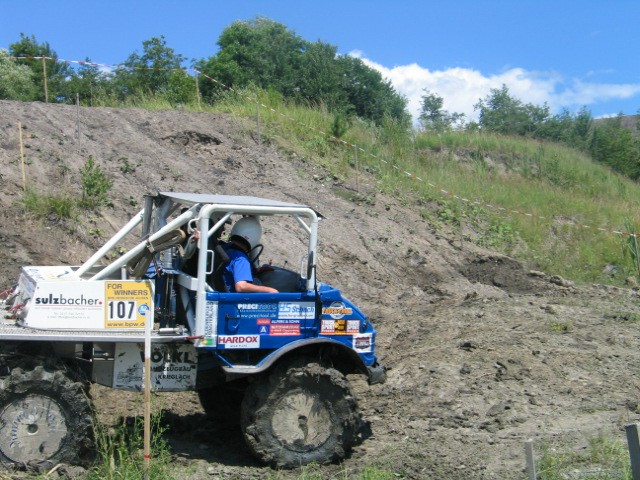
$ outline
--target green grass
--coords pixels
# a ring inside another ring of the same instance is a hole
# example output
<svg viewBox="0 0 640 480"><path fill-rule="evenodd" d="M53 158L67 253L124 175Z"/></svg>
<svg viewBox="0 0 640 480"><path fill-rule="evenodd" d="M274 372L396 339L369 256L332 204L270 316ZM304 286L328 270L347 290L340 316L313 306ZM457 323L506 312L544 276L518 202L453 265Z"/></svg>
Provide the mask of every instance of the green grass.
<svg viewBox="0 0 640 480"><path fill-rule="evenodd" d="M539 480L564 480L568 478L579 478L583 480L632 480L628 449L624 442L608 435L602 434L591 439L587 451L581 454L573 452L569 453L563 453L547 444L542 447L541 457L537 463L536 470Z"/></svg>
<svg viewBox="0 0 640 480"><path fill-rule="evenodd" d="M36 190L29 190L24 191L20 202L26 211L39 218L46 218L53 215L58 219L74 219L77 215L77 202L71 195L65 194L58 195L54 194L50 195L36 192Z"/></svg>
<svg viewBox="0 0 640 480"><path fill-rule="evenodd" d="M322 109L311 110L261 91L245 91L242 96L226 92L215 106L216 110L247 118L246 128L255 128L259 114L262 135L280 145L284 150L309 158L323 166L336 181L355 184L356 171L374 173L378 190L405 200L408 206L417 202L433 202L442 206L432 215L452 227L462 228L466 225L482 228L474 242L515 256L529 267L568 277L582 283L591 282L621 284L626 276L637 271L632 258L624 248L628 238L612 232L625 231L625 225L640 225L640 186L594 162L585 154L558 144L479 133L451 132L438 135L419 133L414 137L391 123L379 128L363 121L352 121L343 138L346 142L360 146L366 152L355 152L355 148L329 137L334 116ZM616 278L603 274L603 268L610 263L619 266ZM255 101L271 106L278 112L256 107Z"/></svg>
<svg viewBox="0 0 640 480"><path fill-rule="evenodd" d="M335 115L323 107L309 108L286 99L274 92L257 89L246 89L238 92L226 91L219 94L213 106L191 104L181 105L180 109L230 113L241 130L255 138L259 124L261 142L278 145L283 152L306 159L321 166L332 181L355 186L365 172L374 175L376 190L392 195L409 208L417 207L424 219L437 221L436 228L473 229L478 235L467 239L489 248L512 255L529 267L570 278L580 283L622 284L628 275L639 275L638 262L630 252L628 238L614 233L640 224L640 186L594 162L585 154L558 144L475 132L450 132L435 134L407 132L391 121L378 126L359 119L351 119L342 126L343 138L337 139L330 134L335 129ZM127 99L125 103L103 98L100 105L144 108L152 110L175 108L161 97L139 95ZM616 276L603 273L604 267L610 264L618 266Z"/></svg>
<svg viewBox="0 0 640 480"><path fill-rule="evenodd" d="M94 425L97 460L86 476L86 480L138 480L145 477L145 470L143 454L144 438L144 424L143 417L136 416L114 428L110 428L98 422ZM173 478L171 474L171 455L169 447L163 435L166 429L162 422L162 413L155 413L151 419L151 452L152 456L147 474L149 480L169 480Z"/></svg>

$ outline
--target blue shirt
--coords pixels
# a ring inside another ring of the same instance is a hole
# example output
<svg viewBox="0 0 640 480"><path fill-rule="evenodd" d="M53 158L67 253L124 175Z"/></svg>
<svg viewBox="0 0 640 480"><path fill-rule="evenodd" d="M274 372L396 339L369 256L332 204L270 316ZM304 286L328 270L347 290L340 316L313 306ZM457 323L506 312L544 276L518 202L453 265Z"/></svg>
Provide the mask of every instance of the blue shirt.
<svg viewBox="0 0 640 480"><path fill-rule="evenodd" d="M228 292L236 292L235 287L235 283L242 281L253 282L253 276L250 262L247 254L230 244L225 244L223 247L229 257L229 264L223 269L223 280L227 288Z"/></svg>

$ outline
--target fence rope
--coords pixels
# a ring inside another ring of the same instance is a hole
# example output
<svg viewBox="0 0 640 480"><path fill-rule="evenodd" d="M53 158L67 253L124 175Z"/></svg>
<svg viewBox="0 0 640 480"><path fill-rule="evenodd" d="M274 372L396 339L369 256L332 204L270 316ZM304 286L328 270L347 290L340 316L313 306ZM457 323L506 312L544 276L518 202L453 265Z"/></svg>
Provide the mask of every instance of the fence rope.
<svg viewBox="0 0 640 480"><path fill-rule="evenodd" d="M335 136L318 128L299 121L263 103L257 98L253 98L239 90L225 84L219 80L195 68L187 68L132 67L124 64L113 65L84 61L62 59L57 57L35 56L9 56L3 58L14 60L48 60L112 70L123 68L134 70L169 71L181 71L187 74L191 74L197 78L201 76L214 83L224 89L244 98L260 107L297 124L302 127L320 134L349 148L353 148L367 156L392 168L404 176L425 184L444 196L454 199L465 204L483 207L502 213L517 215L545 220L552 220L554 219L528 212L496 206L483 201L467 199L436 185L412 172L405 170L392 161L388 161L356 144ZM607 227L597 227L573 221L569 221L565 224L578 228L634 238L640 237L640 232L627 232Z"/></svg>

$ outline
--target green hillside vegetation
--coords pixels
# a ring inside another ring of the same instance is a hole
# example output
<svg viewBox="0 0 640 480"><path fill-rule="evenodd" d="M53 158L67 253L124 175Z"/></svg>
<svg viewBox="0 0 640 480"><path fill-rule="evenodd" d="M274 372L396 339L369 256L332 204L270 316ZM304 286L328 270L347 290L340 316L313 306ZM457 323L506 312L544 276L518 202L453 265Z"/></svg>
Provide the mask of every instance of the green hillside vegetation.
<svg viewBox="0 0 640 480"><path fill-rule="evenodd" d="M268 19L260 18L227 26L217 43L221 50L207 59L194 60L198 78L184 71L185 58L167 46L163 36L144 41L142 54L135 52L110 74L89 63L76 69L65 63L12 58L30 56L57 57L50 45L24 35L6 52L0 52L0 98L25 101L44 100L90 106L137 107L153 109L186 109L227 112L245 118L253 136L259 128L260 138L323 167L327 177L317 179L332 184L336 193L355 202L376 202L375 191L391 192L409 208L419 209L424 219L451 238L465 238L520 259L530 268L562 275L581 282L620 283L639 272L636 237L627 234L640 231L640 190L636 182L640 175L640 143L624 116L595 122L585 107L575 114L565 111L553 116L548 107L525 104L511 96L505 85L477 103L478 121L466 121L463 115L444 111L441 97L425 90L419 124L412 127L404 98L376 72L354 57L336 55L337 47L321 42L307 42L283 25ZM376 185L360 188L360 176L372 174ZM43 63L47 69L48 90L44 90ZM411 225L406 226L406 235L411 236Z"/></svg>
<svg viewBox="0 0 640 480"><path fill-rule="evenodd" d="M274 105L278 113L260 109L261 134L288 151L304 156L326 168L334 183L356 185L357 172L365 171L376 175L376 189L393 194L411 208L421 209L422 216L436 228L455 231L483 245L518 258L530 267L584 282L620 283L637 271L629 245L635 238L611 232L637 232L639 223L640 189L635 182L592 161L588 154L558 143L479 132L449 131L445 133L421 132L414 136L393 122L378 127L362 121L354 121L341 138L366 150L356 155L354 148L319 132L330 132L336 117L326 110L305 108L260 91L251 91L245 96L229 95L217 104L215 109L256 120L256 105L249 98ZM364 190L349 193L353 202L375 202ZM411 236L411 226L407 225L407 236Z"/></svg>

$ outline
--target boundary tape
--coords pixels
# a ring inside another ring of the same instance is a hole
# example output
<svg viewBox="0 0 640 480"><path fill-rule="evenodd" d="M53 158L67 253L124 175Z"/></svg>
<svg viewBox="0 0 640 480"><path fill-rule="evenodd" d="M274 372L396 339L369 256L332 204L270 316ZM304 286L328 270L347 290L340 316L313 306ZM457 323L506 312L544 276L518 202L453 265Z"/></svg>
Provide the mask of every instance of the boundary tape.
<svg viewBox="0 0 640 480"><path fill-rule="evenodd" d="M492 205L492 204L475 200L473 201L455 194L426 180L411 172L404 170L394 163L366 150L360 146L342 139L322 130L298 121L261 102L256 98L252 98L238 90L225 84L217 79L210 76L195 68L176 68L170 69L150 67L132 67L122 64L111 65L77 60L68 60L55 57L35 56L18 57L9 56L5 59L16 60L48 60L83 66L99 67L114 70L120 68L139 70L172 71L182 71L187 74L194 73L196 77L201 76L209 80L224 89L230 91L283 118L290 120L307 129L321 134L334 141L354 149L394 169L404 176L421 182L438 191L441 195L453 198L463 203L471 205L482 206L498 212L548 220L554 220L548 217ZM625 237L640 237L640 232L632 233L622 231L607 227L597 227L572 221L565 223L574 227L593 230Z"/></svg>

